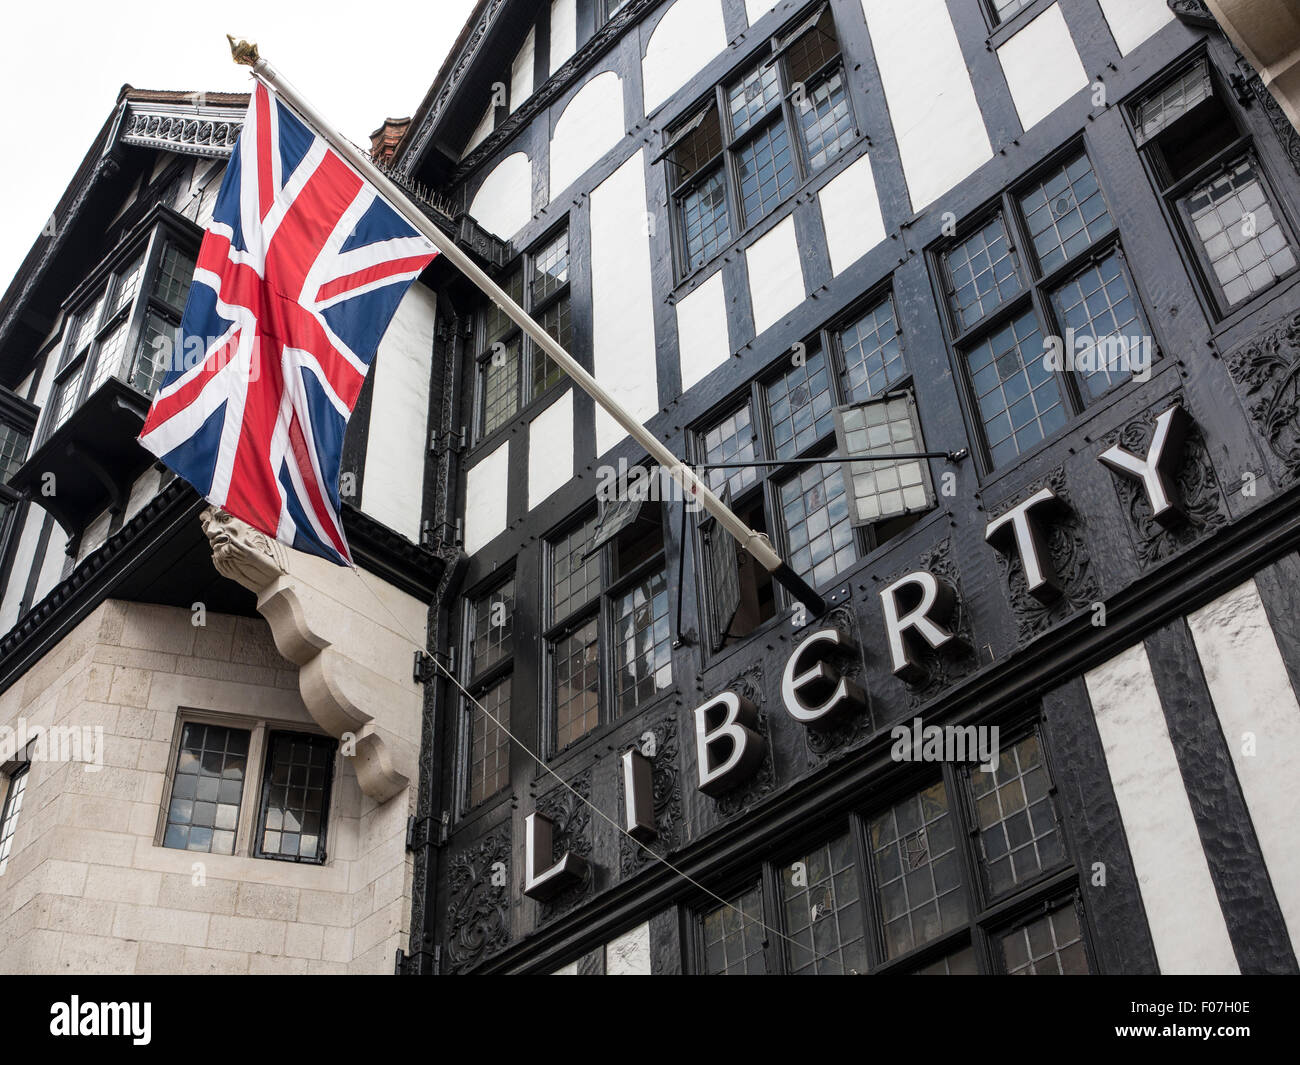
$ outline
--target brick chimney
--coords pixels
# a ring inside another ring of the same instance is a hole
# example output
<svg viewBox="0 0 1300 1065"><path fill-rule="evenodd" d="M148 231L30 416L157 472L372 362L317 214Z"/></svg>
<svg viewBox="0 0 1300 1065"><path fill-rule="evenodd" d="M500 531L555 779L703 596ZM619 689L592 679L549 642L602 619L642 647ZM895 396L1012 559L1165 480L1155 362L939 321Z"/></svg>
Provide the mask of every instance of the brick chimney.
<svg viewBox="0 0 1300 1065"><path fill-rule="evenodd" d="M370 157L378 163L387 165L410 124L411 119L407 117L398 119L386 118L383 124L370 135L371 145Z"/></svg>

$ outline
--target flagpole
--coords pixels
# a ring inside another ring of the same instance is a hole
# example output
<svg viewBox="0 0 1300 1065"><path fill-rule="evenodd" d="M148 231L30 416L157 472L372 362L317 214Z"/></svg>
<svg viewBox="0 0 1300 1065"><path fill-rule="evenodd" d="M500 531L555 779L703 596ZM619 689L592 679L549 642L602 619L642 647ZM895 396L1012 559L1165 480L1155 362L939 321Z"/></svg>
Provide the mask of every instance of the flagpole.
<svg viewBox="0 0 1300 1065"><path fill-rule="evenodd" d="M710 489L707 484L630 413L465 252L410 201L402 189L346 138L342 137L271 63L259 55L256 45L228 37L234 62L246 65L295 110L349 163L382 192L389 202L458 269L483 292L543 351L632 436L661 467L665 468L691 498L695 498L773 578L817 616L827 609L821 596L779 556L767 536L751 528Z"/></svg>

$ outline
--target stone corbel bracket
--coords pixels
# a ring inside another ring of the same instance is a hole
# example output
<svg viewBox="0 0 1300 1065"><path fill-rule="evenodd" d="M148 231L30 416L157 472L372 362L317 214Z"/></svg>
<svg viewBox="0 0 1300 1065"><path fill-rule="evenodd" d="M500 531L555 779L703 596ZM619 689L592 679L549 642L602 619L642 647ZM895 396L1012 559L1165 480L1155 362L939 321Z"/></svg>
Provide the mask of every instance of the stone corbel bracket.
<svg viewBox="0 0 1300 1065"><path fill-rule="evenodd" d="M290 554L283 545L218 508L209 506L199 515L219 573L255 593L258 611L268 622L278 651L298 667L300 693L312 718L326 732L338 739L355 738L354 766L362 792L381 803L405 790L413 776L416 756L406 743L387 734L375 717L391 711L393 700L379 697L396 684L358 660L354 648L336 646L330 635L367 631L366 621L374 621L358 609L356 618L340 618L340 604L300 573L290 571ZM408 694L418 721L419 695L395 691L398 703Z"/></svg>

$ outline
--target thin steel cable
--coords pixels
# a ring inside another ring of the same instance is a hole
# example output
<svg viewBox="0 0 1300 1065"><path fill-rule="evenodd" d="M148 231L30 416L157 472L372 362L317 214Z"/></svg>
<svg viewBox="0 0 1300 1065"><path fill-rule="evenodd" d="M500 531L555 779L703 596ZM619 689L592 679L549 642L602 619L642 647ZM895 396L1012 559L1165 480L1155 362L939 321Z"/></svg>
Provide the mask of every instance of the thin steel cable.
<svg viewBox="0 0 1300 1065"><path fill-rule="evenodd" d="M802 950L812 953L814 962L832 958L831 954L817 954L813 947L804 944L769 925L765 921L751 917L733 903L714 892L665 858L640 842L621 825L593 803L554 771L545 760L511 732L491 711L487 710L435 656L429 656L434 664L469 701L501 730L506 736L579 801L638 847L690 885L708 897L740 915L743 929L745 922L756 924L767 933ZM361 584L375 601L399 627L416 649L426 654L420 642L379 598L361 576L360 570L354 565L352 569Z"/></svg>

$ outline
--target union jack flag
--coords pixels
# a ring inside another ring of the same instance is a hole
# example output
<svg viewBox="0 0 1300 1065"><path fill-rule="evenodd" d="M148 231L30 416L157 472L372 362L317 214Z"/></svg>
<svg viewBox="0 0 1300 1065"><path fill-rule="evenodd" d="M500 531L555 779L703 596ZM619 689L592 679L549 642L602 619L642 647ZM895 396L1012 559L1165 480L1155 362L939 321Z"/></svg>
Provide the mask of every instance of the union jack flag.
<svg viewBox="0 0 1300 1065"><path fill-rule="evenodd" d="M217 506L279 540L342 565L351 562L340 515L339 481L345 428L379 344L404 293L438 252L355 170L259 80L203 240L182 321L180 348L173 354L140 436L140 443Z"/></svg>

